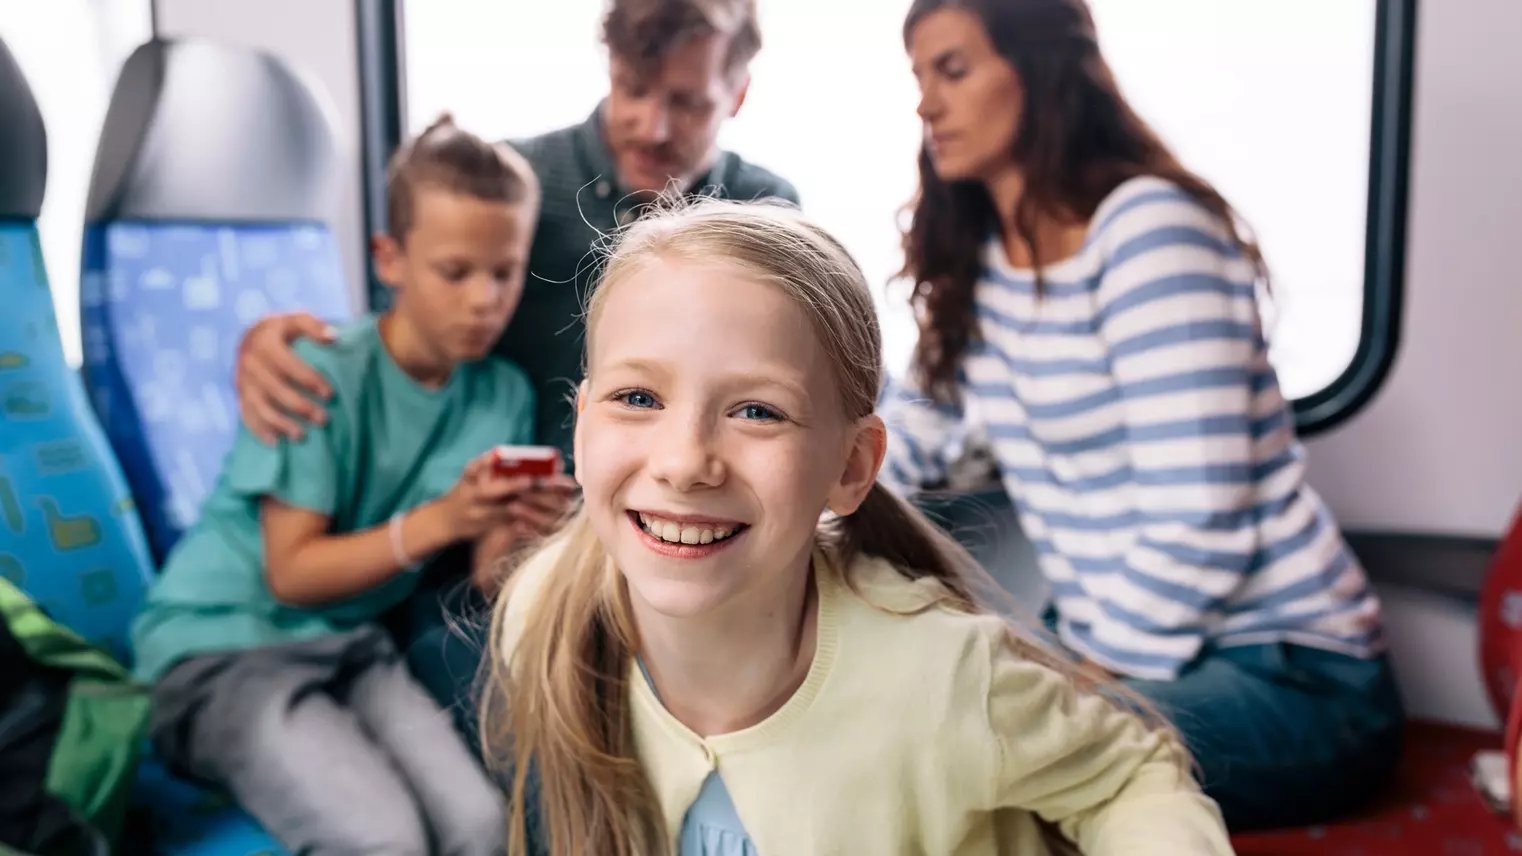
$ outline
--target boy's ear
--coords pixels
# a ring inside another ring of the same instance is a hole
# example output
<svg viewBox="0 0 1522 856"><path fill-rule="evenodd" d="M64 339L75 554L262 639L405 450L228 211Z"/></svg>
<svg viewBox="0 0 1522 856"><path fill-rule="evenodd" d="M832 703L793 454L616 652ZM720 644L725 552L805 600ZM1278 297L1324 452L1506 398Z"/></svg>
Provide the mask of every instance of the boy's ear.
<svg viewBox="0 0 1522 856"><path fill-rule="evenodd" d="M377 276L383 283L392 288L400 287L403 281L402 270L404 252L398 242L388 234L382 233L373 236L369 242Z"/></svg>
<svg viewBox="0 0 1522 856"><path fill-rule="evenodd" d="M827 506L835 515L844 516L854 513L865 499L874 484L886 454L887 432L883 420L874 414L859 421L850 440L845 465L838 481L830 490Z"/></svg>

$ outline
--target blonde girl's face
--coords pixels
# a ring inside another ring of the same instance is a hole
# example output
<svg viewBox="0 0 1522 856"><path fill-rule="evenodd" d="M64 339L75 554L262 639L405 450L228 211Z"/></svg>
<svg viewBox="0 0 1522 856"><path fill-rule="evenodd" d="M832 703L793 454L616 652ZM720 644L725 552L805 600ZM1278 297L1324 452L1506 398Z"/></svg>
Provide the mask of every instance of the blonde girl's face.
<svg viewBox="0 0 1522 856"><path fill-rule="evenodd" d="M648 609L672 617L696 616L789 586L807 570L819 519L828 506L840 513L854 511L874 479L881 456L881 423L874 417L854 422L844 415L832 367L808 317L780 288L759 281L734 266L657 258L611 284L589 335L588 375L582 386L576 441L576 472L593 525L626 579L638 613Z"/></svg>

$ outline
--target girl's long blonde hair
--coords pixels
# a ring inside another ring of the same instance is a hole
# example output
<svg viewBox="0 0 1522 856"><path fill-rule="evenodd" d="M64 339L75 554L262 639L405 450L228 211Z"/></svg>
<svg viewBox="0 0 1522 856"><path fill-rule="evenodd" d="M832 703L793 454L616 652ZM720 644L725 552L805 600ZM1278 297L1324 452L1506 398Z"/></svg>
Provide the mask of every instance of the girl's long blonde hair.
<svg viewBox="0 0 1522 856"><path fill-rule="evenodd" d="M622 582L584 511L580 510L541 548L555 556L531 616L509 641L504 617L513 586L510 578L495 605L487 657L489 671L482 701L482 742L490 765L511 778L509 856L528 856L527 831L530 815L552 853L639 856L664 853L669 846L660 809L634 752L627 678L636 638ZM609 289L654 259L723 262L785 291L809 317L836 373L844 415L853 421L873 414L884 378L877 313L863 273L842 245L793 209L767 203L743 203L706 199L661 210L628 227L612 247L598 288L588 305L588 348ZM861 554L885 558L908 578L932 577L942 583L943 597L925 607L987 613L1002 591L965 550L913 507L877 484L855 513L821 523L820 541L841 569ZM1026 636L1012 623L1008 643L1019 655L1052 667L1090 690L1100 681L1096 674ZM537 804L530 805L530 768L541 784Z"/></svg>

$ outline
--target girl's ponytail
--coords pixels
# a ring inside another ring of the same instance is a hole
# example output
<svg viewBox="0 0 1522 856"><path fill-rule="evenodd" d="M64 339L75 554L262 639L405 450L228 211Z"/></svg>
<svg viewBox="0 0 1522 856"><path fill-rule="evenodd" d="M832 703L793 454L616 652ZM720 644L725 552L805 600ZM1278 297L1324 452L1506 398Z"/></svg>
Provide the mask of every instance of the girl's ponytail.
<svg viewBox="0 0 1522 856"><path fill-rule="evenodd" d="M855 514L840 518L835 542L843 568L859 554L884 559L909 578L935 577L948 594L931 604L967 611L1000 611L1010 618L1028 613L961 545L914 506L876 482ZM1042 664L1071 678L1081 690L1092 691L1109 683L1102 674L1059 653L1061 648L1041 641L1039 623L1031 617L1019 623L1009 622L1006 637L1011 650L1030 661ZM1038 819L1038 831L1052 856L1079 856L1076 846L1062 834L1056 824ZM1135 698L1122 689L1119 696Z"/></svg>
<svg viewBox="0 0 1522 856"><path fill-rule="evenodd" d="M879 557L910 573L952 579L977 563L958 543L944 533L912 505L877 482L873 484L865 499L854 513L840 519L838 549L844 563L862 554Z"/></svg>
<svg viewBox="0 0 1522 856"><path fill-rule="evenodd" d="M509 856L529 856L530 831L554 853L594 853L612 856L638 856L655 851L664 837L655 800L635 756L626 680L633 639L624 592L586 513L580 510L509 578L494 608L488 655L490 676L480 709L484 761L509 796ZM509 603L519 581L532 574L538 587L523 619L509 620Z"/></svg>
<svg viewBox="0 0 1522 856"><path fill-rule="evenodd" d="M874 484L856 512L839 519L834 528L833 545L844 568L860 554L885 559L902 573L912 578L932 577L941 582L950 594L949 605L962 610L991 609L1008 615L1022 612L1009 593L992 578L962 544L938 526L916 507L879 483Z"/></svg>

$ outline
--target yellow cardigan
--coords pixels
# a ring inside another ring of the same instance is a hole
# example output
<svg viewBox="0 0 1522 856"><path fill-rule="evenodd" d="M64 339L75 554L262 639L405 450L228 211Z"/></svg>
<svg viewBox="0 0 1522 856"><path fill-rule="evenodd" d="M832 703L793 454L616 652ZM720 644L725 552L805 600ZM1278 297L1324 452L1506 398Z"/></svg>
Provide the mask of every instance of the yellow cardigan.
<svg viewBox="0 0 1522 856"><path fill-rule="evenodd" d="M1004 642L1005 624L998 616L963 614L939 608L904 616L933 594L933 581L911 582L882 559L861 558L849 569L850 587L822 554L815 560L818 612L816 653L806 680L793 697L766 721L739 732L702 739L666 711L632 662L628 665L637 753L664 814L673 852L685 813L715 766L754 845L764 855L981 856L989 854L1045 855L1035 819L1053 821L1090 856L1214 856L1233 853L1218 809L1180 765L1178 745L1097 697L1078 694L1067 679L1014 653ZM532 619L532 603L554 559L543 553L517 574L508 608L508 657L515 628Z"/></svg>

